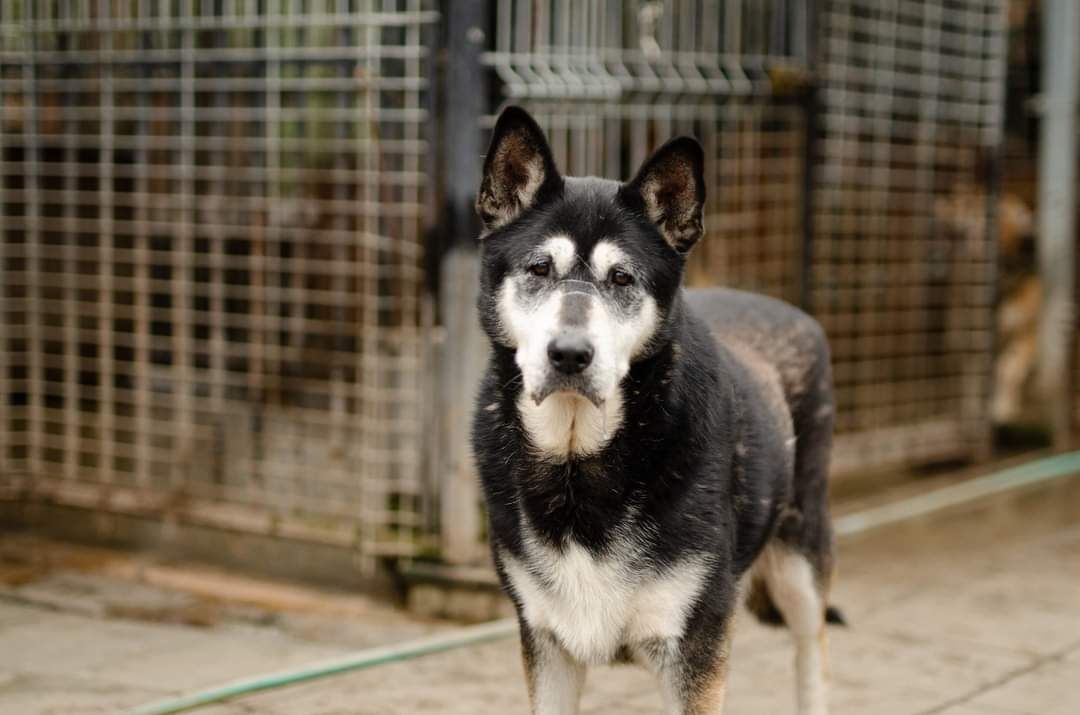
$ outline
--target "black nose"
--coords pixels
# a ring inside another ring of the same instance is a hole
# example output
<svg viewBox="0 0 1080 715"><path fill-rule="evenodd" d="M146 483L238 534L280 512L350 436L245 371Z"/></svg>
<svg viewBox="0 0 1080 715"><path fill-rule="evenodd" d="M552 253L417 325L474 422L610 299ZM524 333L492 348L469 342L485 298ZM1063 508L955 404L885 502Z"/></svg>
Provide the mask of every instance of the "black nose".
<svg viewBox="0 0 1080 715"><path fill-rule="evenodd" d="M575 335L557 337L550 342L547 349L547 353L552 366L561 373L570 375L579 373L586 369L593 359L594 351L586 337Z"/></svg>

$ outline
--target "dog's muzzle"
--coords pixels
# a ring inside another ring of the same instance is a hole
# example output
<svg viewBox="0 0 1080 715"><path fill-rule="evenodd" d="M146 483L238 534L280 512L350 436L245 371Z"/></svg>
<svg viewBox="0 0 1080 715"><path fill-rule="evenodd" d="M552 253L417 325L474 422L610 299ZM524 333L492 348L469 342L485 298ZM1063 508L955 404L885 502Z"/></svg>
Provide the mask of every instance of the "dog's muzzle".
<svg viewBox="0 0 1080 715"><path fill-rule="evenodd" d="M558 283L562 293L558 330L546 347L549 369L547 378L543 387L532 396L538 405L551 394L558 391L569 391L579 393L595 405L600 406L602 400L585 374L595 357L595 348L587 329L594 299L598 294L596 287L590 282L566 278Z"/></svg>

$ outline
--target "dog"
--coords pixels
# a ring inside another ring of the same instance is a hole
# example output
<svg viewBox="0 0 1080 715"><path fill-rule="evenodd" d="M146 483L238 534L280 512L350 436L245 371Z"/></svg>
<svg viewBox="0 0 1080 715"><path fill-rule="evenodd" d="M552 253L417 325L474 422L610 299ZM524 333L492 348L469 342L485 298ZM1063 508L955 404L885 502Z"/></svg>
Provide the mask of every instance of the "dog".
<svg viewBox="0 0 1080 715"><path fill-rule="evenodd" d="M1004 192L997 202L997 270L999 299L996 308L996 331L998 346L994 368L994 386L990 412L992 420L999 426L1017 423L1024 417L1025 391L1035 374L1038 360L1038 331L1043 292L1037 264L1037 244L1034 215L1027 202L1014 192ZM971 183L958 183L949 194L935 202L935 218L961 247L982 245L986 236L986 192Z"/></svg>
<svg viewBox="0 0 1080 715"><path fill-rule="evenodd" d="M517 612L531 711L539 715L576 713L587 666L635 662L657 674L667 712L685 715L722 712L733 620L740 599L765 622L785 623L795 639L798 713L826 713L826 623L843 620L826 602L834 561L827 495L827 475L834 409L828 346L822 328L809 316L775 299L724 289L685 290L681 285L688 253L703 235L704 154L697 140L681 137L660 146L629 182L561 176L541 128L522 108L508 107L496 121L476 205L481 220L479 316L492 348L473 423L473 448L486 501L494 566Z"/></svg>

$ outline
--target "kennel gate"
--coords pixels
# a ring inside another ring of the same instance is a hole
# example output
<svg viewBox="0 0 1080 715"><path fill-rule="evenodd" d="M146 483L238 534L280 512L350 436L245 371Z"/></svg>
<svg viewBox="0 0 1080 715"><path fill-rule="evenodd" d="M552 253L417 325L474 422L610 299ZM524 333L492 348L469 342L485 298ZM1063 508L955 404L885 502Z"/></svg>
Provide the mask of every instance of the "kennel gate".
<svg viewBox="0 0 1080 715"><path fill-rule="evenodd" d="M0 496L187 520L251 532L351 547L369 571L381 556L417 556L433 544L433 501L448 496L424 478L432 417L431 314L424 290L422 229L433 222L431 80L438 16L429 0L110 0L46 3L26 1L0 5L0 133L4 334L0 354ZM839 394L837 464L841 470L975 454L987 443L986 401L992 356L993 240L986 230L958 239L935 220L934 203L971 176L979 155L999 141L1004 44L1001 0L883 2L526 0L492 0L482 59L500 99L527 105L549 133L560 166L569 173L626 177L665 137L686 132L702 137L709 163L708 236L692 256L690 283L736 285L808 305L832 334Z"/></svg>
<svg viewBox="0 0 1080 715"><path fill-rule="evenodd" d="M527 105L548 133L559 165L569 173L628 178L649 152L674 134L689 133L701 138L708 161L707 237L692 253L687 279L691 285L729 285L767 293L807 307L824 324L832 342L838 403L835 469L840 472L980 455L988 447L989 427L986 406L991 385L995 254L990 221L961 236L935 213L936 202L963 187L973 193L976 219L989 212L993 198L976 167L1001 141L1006 43L1005 4L1002 0L934 1L827 0L819 3L681 0L577 3L536 0L501 0L496 4L495 40L484 61L495 70L505 101Z"/></svg>

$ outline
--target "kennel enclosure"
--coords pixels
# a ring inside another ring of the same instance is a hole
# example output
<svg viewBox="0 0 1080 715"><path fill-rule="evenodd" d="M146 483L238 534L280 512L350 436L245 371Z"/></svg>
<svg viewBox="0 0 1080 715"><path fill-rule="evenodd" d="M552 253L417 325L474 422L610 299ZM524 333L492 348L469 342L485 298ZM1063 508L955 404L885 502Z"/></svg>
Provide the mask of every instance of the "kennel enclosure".
<svg viewBox="0 0 1080 715"><path fill-rule="evenodd" d="M558 163L568 173L628 178L652 150L677 133L701 137L707 157L706 237L692 253L687 279L691 285L728 285L766 293L803 306L823 323L832 343L838 403L835 469L844 472L986 454L990 435L986 405L991 387L995 264L992 196L979 164L995 154L1001 141L1006 43L1006 3L997 1L888 3L869 0L830 0L822 3L740 2L549 3L530 0L502 0L495 4L495 42L483 61L494 70L504 101L527 105L549 134ZM948 222L939 207L959 193L967 200L967 223Z"/></svg>
<svg viewBox="0 0 1080 715"><path fill-rule="evenodd" d="M468 424L461 407L445 405L449 307L445 285L434 291L449 170L444 107L462 91L482 98L471 123L481 147L499 108L513 101L536 113L565 172L625 178L666 138L683 132L700 136L707 154L707 236L692 255L687 281L757 290L807 307L831 334L838 399L835 469L839 473L983 455L989 442L988 404L994 346L994 192L978 169L1001 142L1006 29L1004 0L645 1L490 0L465 33L471 70L448 72L456 44L444 38L456 5L425 0L98 0L90 3L25 1L0 4L0 271L0 498L179 521L351 549L367 573L386 557L477 559L483 535L475 483L442 475L445 423ZM473 545L464 558L440 549L440 532L453 517L467 520ZM939 208L959 196L970 220L949 221ZM448 286L468 309L470 286Z"/></svg>

